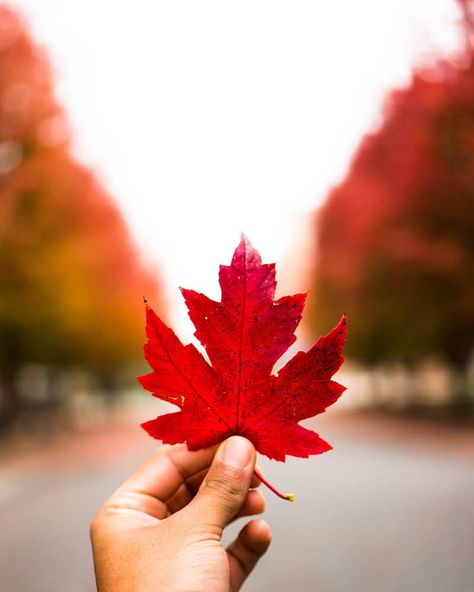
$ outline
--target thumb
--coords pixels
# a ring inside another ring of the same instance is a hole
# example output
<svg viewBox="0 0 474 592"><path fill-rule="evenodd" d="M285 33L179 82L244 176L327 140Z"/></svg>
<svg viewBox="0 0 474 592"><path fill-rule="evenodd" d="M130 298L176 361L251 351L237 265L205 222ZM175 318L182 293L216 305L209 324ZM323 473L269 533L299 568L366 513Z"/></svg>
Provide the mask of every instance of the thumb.
<svg viewBox="0 0 474 592"><path fill-rule="evenodd" d="M192 515L194 523L213 532L217 529L220 538L223 529L236 514L246 499L250 485L255 464L256 454L253 445L245 438L238 436L232 436L223 443L217 451L211 466L196 496L187 509Z"/></svg>

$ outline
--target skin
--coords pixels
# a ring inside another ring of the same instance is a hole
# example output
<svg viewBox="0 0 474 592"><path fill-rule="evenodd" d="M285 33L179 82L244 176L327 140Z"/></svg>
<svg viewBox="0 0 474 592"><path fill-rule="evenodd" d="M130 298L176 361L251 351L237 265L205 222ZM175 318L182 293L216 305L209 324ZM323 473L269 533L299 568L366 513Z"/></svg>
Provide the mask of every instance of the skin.
<svg viewBox="0 0 474 592"><path fill-rule="evenodd" d="M260 484L253 474L255 463L255 450L249 441L239 436L233 436L218 447L190 452L185 445L162 446L111 496L99 510L90 527L98 592L234 592L240 589L244 581L270 544L271 534L268 525L262 520L253 520L244 526L235 540L225 550L220 541L225 527L236 518L262 513L266 507L263 495L255 488Z"/></svg>

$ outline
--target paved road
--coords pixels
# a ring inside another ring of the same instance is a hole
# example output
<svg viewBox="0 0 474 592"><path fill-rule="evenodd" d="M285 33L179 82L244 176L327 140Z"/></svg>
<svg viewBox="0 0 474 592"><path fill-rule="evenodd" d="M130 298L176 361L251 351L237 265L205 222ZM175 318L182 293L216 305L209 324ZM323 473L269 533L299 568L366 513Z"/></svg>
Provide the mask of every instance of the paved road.
<svg viewBox="0 0 474 592"><path fill-rule="evenodd" d="M297 493L296 504L286 503L269 494L267 517L274 534L273 546L245 588L247 592L313 591L320 592L474 592L474 435L439 426L409 423L395 419L329 414L313 425L334 445L335 451L309 460L295 460L282 464L261 462L267 474L277 486ZM71 439L44 450L5 461L0 469L0 592L93 592L94 587L87 533L88 523L96 508L154 445L139 433L114 428L105 434L92 433Z"/></svg>

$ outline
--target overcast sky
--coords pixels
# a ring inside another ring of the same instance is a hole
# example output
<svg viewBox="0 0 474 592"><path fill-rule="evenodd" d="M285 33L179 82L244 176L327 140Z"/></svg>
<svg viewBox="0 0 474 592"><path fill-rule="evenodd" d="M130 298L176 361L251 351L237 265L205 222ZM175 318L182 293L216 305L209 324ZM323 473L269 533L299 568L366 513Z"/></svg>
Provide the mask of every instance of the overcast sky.
<svg viewBox="0 0 474 592"><path fill-rule="evenodd" d="M456 44L456 0L287 0L241 0L235 3L224 0L137 0L133 2L116 0L10 0L9 4L24 11L36 39L49 50L57 81L57 94L70 116L78 158L94 167L118 201L143 254L161 268L166 281L166 295L172 306L179 299L178 284L204 291L217 298L217 264L227 262L243 230L268 261L278 261L287 291L306 289L299 272L307 265L301 247L309 231L303 215L318 207L330 186L342 177L362 134L377 125L381 103L387 90L408 80L412 66L432 53L443 54ZM174 307L175 321L182 321L184 308Z"/></svg>

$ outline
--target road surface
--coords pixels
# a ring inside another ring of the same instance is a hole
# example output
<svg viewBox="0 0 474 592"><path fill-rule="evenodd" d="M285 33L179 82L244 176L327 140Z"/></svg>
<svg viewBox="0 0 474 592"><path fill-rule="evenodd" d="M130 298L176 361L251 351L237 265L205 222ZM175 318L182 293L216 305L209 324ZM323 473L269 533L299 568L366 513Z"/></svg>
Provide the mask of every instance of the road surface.
<svg viewBox="0 0 474 592"><path fill-rule="evenodd" d="M297 493L295 504L282 501L268 492L266 518L272 527L274 538L271 548L244 589L248 592L314 591L319 592L474 592L474 433L449 427L376 416L329 413L308 423L334 445L333 452L307 460L295 459L284 464L261 461L266 474L279 488ZM88 538L88 524L98 506L156 444L135 428L115 426L102 432L96 430L60 439L38 450L3 456L0 470L0 592L91 592L95 590Z"/></svg>

